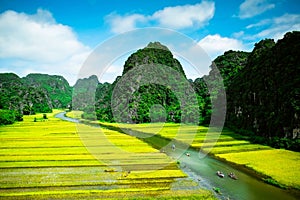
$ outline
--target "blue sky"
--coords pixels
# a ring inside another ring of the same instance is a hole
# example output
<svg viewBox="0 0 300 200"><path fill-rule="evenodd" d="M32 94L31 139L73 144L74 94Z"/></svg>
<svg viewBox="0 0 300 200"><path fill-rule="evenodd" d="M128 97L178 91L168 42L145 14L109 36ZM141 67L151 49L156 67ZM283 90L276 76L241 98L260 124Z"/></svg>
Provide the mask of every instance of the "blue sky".
<svg viewBox="0 0 300 200"><path fill-rule="evenodd" d="M67 78L71 85L75 82L80 68L90 53L100 44L115 36L137 28L154 27L167 28L185 35L200 45L212 59L230 49L251 51L255 43L264 38L272 38L276 40L281 39L286 31L300 30L300 3L296 0L215 0L199 1L193 0L168 0L160 1L132 0L128 1L114 0L110 1L94 0L81 1L77 0L70 1L48 0L0 0L0 72L13 72L22 77L32 72L40 73L59 74ZM122 71L122 65L127 56L123 56L108 69L101 82L107 81L112 82ZM184 66L188 78L194 79L202 75L192 72L189 67Z"/></svg>

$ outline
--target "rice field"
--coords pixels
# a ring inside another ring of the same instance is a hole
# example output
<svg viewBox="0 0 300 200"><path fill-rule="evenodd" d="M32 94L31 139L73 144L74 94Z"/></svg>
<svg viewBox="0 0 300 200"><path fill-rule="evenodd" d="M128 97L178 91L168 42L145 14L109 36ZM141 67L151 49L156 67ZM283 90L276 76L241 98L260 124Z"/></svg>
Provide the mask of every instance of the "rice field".
<svg viewBox="0 0 300 200"><path fill-rule="evenodd" d="M72 112L67 112L66 115L68 117L77 119L81 119L81 115L85 112L81 111L70 111Z"/></svg>
<svg viewBox="0 0 300 200"><path fill-rule="evenodd" d="M197 183L190 181L187 177L178 167L175 161L137 138L111 130L92 127L81 124L77 126L73 123L54 118L56 111L48 116L48 120L42 120L42 114L31 116L24 116L24 121L5 126L0 126L0 199L85 199L89 198L132 199L150 199L154 197L160 199L214 199L212 192L197 187ZM191 190L191 184L196 186ZM35 123L34 117L38 119Z"/></svg>
<svg viewBox="0 0 300 200"><path fill-rule="evenodd" d="M294 188L300 190L300 179L299 181L300 173L299 171L300 167L300 157L299 153L291 151L280 149L269 149L271 150L257 151L253 151L236 153L216 154L221 158L247 167L254 170L260 174L264 174L276 181L280 185L289 187L290 188Z"/></svg>
<svg viewBox="0 0 300 200"><path fill-rule="evenodd" d="M176 139L193 147L221 159L234 163L252 170L269 180L274 184L278 186L291 188L300 189L300 179L299 181L300 173L300 153L281 149L275 149L268 146L257 144L252 144L243 137L229 130L225 129L222 131L221 135L212 131L208 134L208 127L187 125L173 124L169 123L163 124L136 124L132 125L126 124L120 124L100 123L107 126L113 126L122 128L126 131L130 130L134 130L164 137L170 139Z"/></svg>

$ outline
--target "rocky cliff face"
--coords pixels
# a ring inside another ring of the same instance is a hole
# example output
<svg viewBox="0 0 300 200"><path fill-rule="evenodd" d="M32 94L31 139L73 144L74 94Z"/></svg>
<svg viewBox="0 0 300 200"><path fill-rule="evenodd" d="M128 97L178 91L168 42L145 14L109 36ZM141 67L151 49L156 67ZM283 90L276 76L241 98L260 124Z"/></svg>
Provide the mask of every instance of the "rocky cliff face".
<svg viewBox="0 0 300 200"><path fill-rule="evenodd" d="M94 110L95 102L95 93L96 89L99 84L99 83L98 79L96 75L93 75L88 78L78 79L74 86L73 90L72 103L72 109L77 110L87 111L89 112L93 110Z"/></svg>

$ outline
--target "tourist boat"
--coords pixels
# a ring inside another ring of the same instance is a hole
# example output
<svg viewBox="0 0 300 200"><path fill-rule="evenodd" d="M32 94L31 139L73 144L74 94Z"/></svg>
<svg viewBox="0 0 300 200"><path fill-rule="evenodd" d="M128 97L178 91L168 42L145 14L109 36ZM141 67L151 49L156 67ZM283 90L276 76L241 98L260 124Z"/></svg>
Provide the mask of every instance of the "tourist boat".
<svg viewBox="0 0 300 200"><path fill-rule="evenodd" d="M237 180L238 179L236 175L235 174L231 172L231 173L228 174L229 177L235 180Z"/></svg>
<svg viewBox="0 0 300 200"><path fill-rule="evenodd" d="M216 175L222 178L224 178L225 175L223 175L225 174L219 171L218 170L216 174L218 174Z"/></svg>

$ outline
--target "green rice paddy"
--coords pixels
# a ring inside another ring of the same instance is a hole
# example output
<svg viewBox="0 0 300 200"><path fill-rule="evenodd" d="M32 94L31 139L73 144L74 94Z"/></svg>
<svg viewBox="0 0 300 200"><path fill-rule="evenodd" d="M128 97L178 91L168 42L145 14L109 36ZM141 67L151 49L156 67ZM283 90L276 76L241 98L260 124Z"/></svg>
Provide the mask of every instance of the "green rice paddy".
<svg viewBox="0 0 300 200"><path fill-rule="evenodd" d="M9 125L0 127L0 199L82 199L91 198L130 199L150 199L154 197L160 199L214 199L212 192L195 187L191 190L191 185L198 185L188 180L186 175L177 166L176 162L169 157L134 137L123 134L116 131L103 129L99 133L99 128L82 125L77 126L73 123L60 120L53 117L56 112L48 115L48 120L39 120L34 123L34 117L42 119L42 114L31 116L24 116L24 121ZM78 128L84 131L84 135L78 135Z"/></svg>

